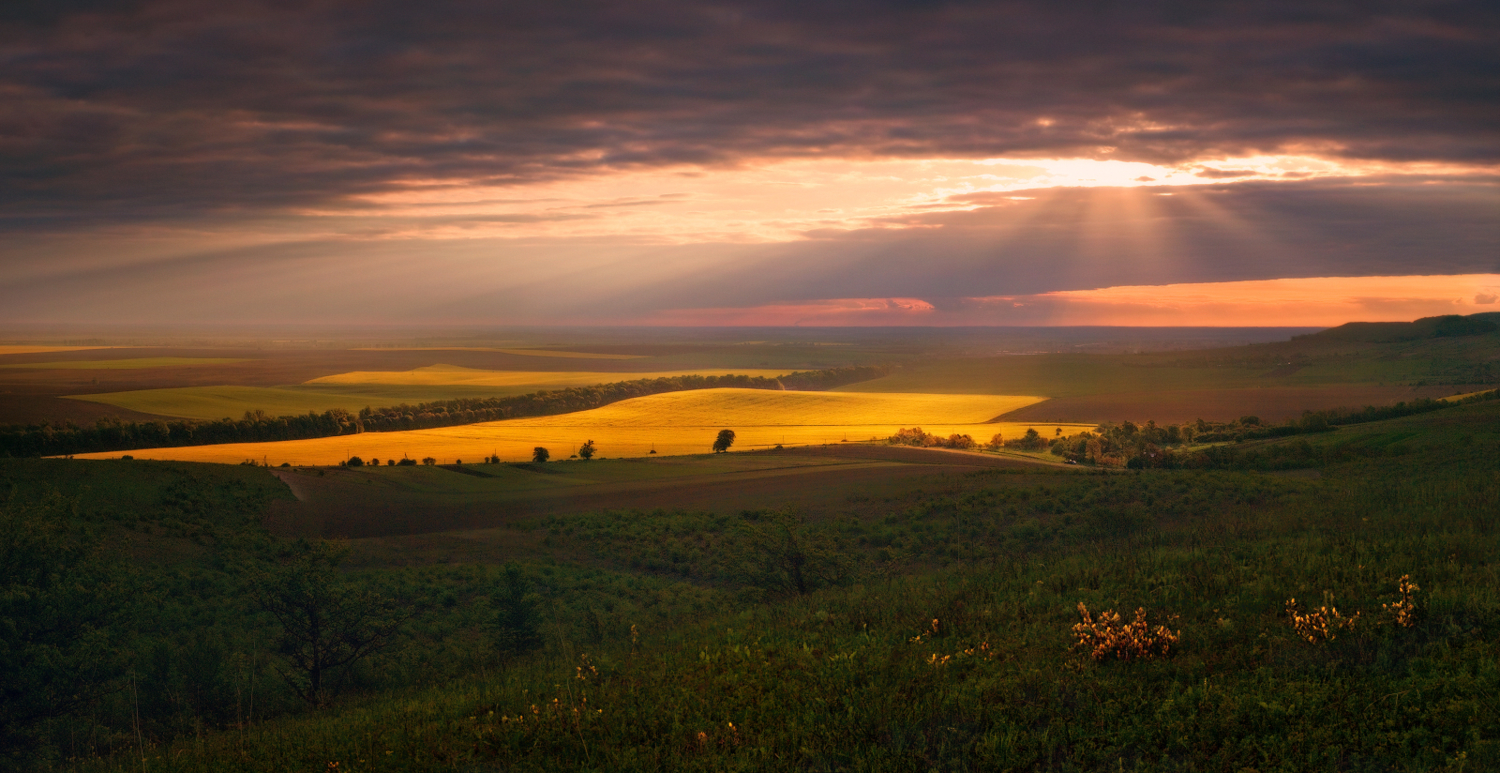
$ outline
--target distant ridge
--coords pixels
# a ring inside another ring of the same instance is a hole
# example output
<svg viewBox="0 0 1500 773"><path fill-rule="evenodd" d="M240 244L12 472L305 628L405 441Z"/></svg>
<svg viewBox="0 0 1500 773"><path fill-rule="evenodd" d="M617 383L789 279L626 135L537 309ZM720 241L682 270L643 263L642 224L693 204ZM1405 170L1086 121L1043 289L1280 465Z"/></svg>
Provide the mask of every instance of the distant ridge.
<svg viewBox="0 0 1500 773"><path fill-rule="evenodd" d="M1320 332L1294 337L1294 339L1316 339L1340 341L1384 343L1479 335L1500 331L1500 312L1485 312L1466 316L1448 315L1422 318L1411 322L1352 322Z"/></svg>

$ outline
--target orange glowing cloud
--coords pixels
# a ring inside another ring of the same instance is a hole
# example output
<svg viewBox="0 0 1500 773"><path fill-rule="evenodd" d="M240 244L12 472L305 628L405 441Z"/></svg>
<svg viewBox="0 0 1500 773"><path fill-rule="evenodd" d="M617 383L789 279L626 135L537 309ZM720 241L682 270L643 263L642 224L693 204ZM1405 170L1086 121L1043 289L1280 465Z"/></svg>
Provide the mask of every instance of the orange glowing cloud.
<svg viewBox="0 0 1500 773"><path fill-rule="evenodd" d="M637 323L667 325L769 326L1004 325L1117 326L1253 326L1330 327L1353 321L1401 321L1430 316L1500 311L1500 274L1290 278L1267 280L1115 287L1025 295L942 299L940 304L913 298L825 299L742 308L684 309L662 312Z"/></svg>
<svg viewBox="0 0 1500 773"><path fill-rule="evenodd" d="M1429 316L1497 311L1496 292L1500 287L1500 274L1473 274L1450 276L1394 276L1295 278L1251 281L1153 286L1127 286L1043 294L1032 300L1057 304L1064 312L1068 324L1161 326L1168 325L1216 326L1335 326L1352 321L1400 321Z"/></svg>

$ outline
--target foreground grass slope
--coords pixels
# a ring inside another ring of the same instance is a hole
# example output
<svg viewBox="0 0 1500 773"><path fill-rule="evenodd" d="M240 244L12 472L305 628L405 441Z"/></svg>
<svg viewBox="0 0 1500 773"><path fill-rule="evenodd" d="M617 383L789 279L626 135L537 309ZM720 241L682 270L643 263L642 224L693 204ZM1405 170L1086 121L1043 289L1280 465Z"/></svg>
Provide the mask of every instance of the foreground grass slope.
<svg viewBox="0 0 1500 773"><path fill-rule="evenodd" d="M1116 473L999 470L937 478L877 497L850 495L845 506L808 521L789 514L637 510L532 518L507 527L531 548L521 567L542 613L542 646L527 656L503 657L487 624L503 598L493 564L385 568L356 540L346 580L406 590L418 610L404 644L352 672L346 692L325 709L298 711L269 674L275 651L241 651L260 668L258 719L236 715L233 684L249 689L248 668L221 670L218 711L151 722L136 736L128 700L102 706L70 736L57 728L53 768L91 771L716 770L1484 770L1500 765L1500 585L1500 406L1476 404L1294 440L1325 449L1305 472L1151 471ZM1079 601L1092 610L1143 608L1182 637L1165 659L1097 662L1072 647ZM1360 618L1329 641L1301 639L1285 613L1290 598ZM252 649L265 621L246 611L201 629ZM165 597L183 608L234 608L235 584ZM1398 602L1398 579L1408 574L1419 586L1414 626L1401 625L1383 605ZM181 642L206 625L187 614L177 625ZM793 555L810 574L800 592L788 572Z"/></svg>

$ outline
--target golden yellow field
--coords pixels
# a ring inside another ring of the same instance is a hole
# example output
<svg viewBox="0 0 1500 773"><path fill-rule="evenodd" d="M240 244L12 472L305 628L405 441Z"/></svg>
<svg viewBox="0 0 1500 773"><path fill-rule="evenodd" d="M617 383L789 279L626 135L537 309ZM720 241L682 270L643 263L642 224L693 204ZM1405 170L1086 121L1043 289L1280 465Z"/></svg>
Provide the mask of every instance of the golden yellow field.
<svg viewBox="0 0 1500 773"><path fill-rule="evenodd" d="M407 371L356 371L323 377L306 382L310 385L349 385L364 384L430 386L511 386L542 385L550 387L584 386L621 381L690 375L719 375L734 374L752 376L775 377L786 374L786 370L689 370L633 373L577 371L552 372L548 371L502 371L473 369L440 364Z"/></svg>
<svg viewBox="0 0 1500 773"><path fill-rule="evenodd" d="M674 392L619 402L593 411L507 421L515 426L648 428L655 427L711 427L715 429L758 426L844 427L892 424L983 424L998 416L1044 399L1030 396L961 395L882 393L851 394L824 392L741 389L714 389Z"/></svg>
<svg viewBox="0 0 1500 773"><path fill-rule="evenodd" d="M0 355L30 354L90 350L117 348L108 346L61 346L39 345L0 345Z"/></svg>
<svg viewBox="0 0 1500 773"><path fill-rule="evenodd" d="M1060 427L1066 435L1089 428L1081 425L986 423L989 419L1041 399L1036 397L983 395L876 394L718 389L677 392L628 400L591 411L444 428L290 441L140 450L129 452L134 458L233 463L248 459L298 465L333 465L351 455L380 459L433 457L446 464L459 459L474 462L496 453L505 461L528 461L535 446L548 447L555 459L566 458L588 439L595 440L598 455L608 458L646 456L652 448L663 455L708 453L719 429L729 428L737 432L736 451L780 445L804 445L885 438L901 427L919 426L937 434L965 433L982 442L998 432L1013 438L1032 426L1050 438ZM87 455L93 458L120 457L121 452Z"/></svg>
<svg viewBox="0 0 1500 773"><path fill-rule="evenodd" d="M647 355L592 353L551 350L480 347L405 347L401 348L361 348L356 351L469 351L492 352L523 356L550 357L580 359L624 360L645 358Z"/></svg>
<svg viewBox="0 0 1500 773"><path fill-rule="evenodd" d="M1482 390L1468 393L1456 394L1451 396L1436 398L1439 400L1446 402L1457 402L1467 398L1482 394L1492 390Z"/></svg>

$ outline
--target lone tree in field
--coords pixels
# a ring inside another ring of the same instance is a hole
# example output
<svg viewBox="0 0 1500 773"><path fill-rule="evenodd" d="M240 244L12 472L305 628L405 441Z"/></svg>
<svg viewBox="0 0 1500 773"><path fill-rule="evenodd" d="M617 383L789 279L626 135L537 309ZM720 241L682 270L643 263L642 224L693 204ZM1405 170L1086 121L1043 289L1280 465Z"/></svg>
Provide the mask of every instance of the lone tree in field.
<svg viewBox="0 0 1500 773"><path fill-rule="evenodd" d="M532 459L533 463L546 463L550 457L550 453L548 449L544 447L534 447Z"/></svg>
<svg viewBox="0 0 1500 773"><path fill-rule="evenodd" d="M722 453L727 451L734 443L736 436L734 431L729 429L722 429L718 434L716 439L713 444L712 449L715 453Z"/></svg>
<svg viewBox="0 0 1500 773"><path fill-rule="evenodd" d="M497 651L507 659L538 648L542 644L540 608L530 585L517 566L508 563L499 584L491 598L491 604L495 611L491 626Z"/></svg>
<svg viewBox="0 0 1500 773"><path fill-rule="evenodd" d="M737 544L728 557L732 572L742 583L759 589L769 597L803 595L823 587L843 584L851 577L852 567L845 547L834 533L807 523L800 515L788 510L765 512L746 512L740 526Z"/></svg>
<svg viewBox="0 0 1500 773"><path fill-rule="evenodd" d="M595 442L591 439L590 439L578 449L578 456L587 461L591 459L595 454Z"/></svg>
<svg viewBox="0 0 1500 773"><path fill-rule="evenodd" d="M413 612L407 607L341 577L336 567L347 552L324 542L299 541L280 563L259 572L254 582L254 602L278 622L277 651L284 659L285 668L277 669L292 690L309 705L320 706L348 666L393 644Z"/></svg>

